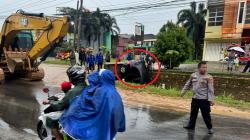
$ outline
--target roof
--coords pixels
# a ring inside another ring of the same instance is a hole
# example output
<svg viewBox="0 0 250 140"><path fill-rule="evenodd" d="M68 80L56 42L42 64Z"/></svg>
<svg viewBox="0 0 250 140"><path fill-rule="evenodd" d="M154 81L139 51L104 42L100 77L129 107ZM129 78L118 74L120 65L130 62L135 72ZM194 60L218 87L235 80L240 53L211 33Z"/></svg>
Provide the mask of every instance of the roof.
<svg viewBox="0 0 250 140"><path fill-rule="evenodd" d="M130 39L131 38L135 35L131 34L120 34L119 37Z"/></svg>
<svg viewBox="0 0 250 140"><path fill-rule="evenodd" d="M156 36L153 34L144 34L144 40L147 40L156 39Z"/></svg>

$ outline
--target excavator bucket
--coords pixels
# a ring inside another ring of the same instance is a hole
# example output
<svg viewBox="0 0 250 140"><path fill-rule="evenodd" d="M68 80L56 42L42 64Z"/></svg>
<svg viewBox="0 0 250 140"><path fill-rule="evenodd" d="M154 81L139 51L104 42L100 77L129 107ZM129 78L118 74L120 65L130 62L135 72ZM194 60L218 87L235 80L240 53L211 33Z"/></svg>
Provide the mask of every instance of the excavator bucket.
<svg viewBox="0 0 250 140"><path fill-rule="evenodd" d="M9 58L5 58L7 59L7 64L8 68L11 73L14 73L16 65L16 61L13 60Z"/></svg>
<svg viewBox="0 0 250 140"><path fill-rule="evenodd" d="M7 62L7 66L9 70L10 73L14 73L17 67L19 68L22 67L23 63L23 60L27 58L27 52L23 52L22 50L20 51L16 51L18 50L12 51L11 49L7 51L5 48L4 51L6 57L5 57Z"/></svg>

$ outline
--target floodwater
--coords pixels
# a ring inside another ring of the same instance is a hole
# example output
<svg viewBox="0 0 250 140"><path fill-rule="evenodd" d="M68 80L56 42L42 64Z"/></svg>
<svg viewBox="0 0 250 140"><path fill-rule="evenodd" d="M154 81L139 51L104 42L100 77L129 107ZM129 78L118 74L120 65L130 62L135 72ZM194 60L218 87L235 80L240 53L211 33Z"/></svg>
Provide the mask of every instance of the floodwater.
<svg viewBox="0 0 250 140"><path fill-rule="evenodd" d="M207 131L201 117L198 118L196 131L187 131L182 128L186 122L189 114L182 112L177 112L171 109L163 110L156 109L149 106L139 104L136 106L126 105L125 112L126 110L127 129L125 133L118 134L116 140L211 140L249 140L250 134L250 120L245 120L237 118L233 118L220 116L213 116L213 120L215 133L213 136L207 135ZM43 99L46 99L46 95L41 91L43 87L48 86L51 90L51 92L57 92L60 90L55 87L46 85L42 82L31 82L19 80L7 81L4 85L0 85L0 140L14 140L18 139L27 140L34 140L38 139L36 133L36 127L37 119L40 113L41 103Z"/></svg>

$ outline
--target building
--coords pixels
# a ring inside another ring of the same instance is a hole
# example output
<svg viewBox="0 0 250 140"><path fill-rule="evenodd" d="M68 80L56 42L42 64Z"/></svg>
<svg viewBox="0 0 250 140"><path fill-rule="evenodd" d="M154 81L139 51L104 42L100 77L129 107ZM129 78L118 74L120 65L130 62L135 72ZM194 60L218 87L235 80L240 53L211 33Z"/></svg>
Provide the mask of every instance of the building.
<svg viewBox="0 0 250 140"><path fill-rule="evenodd" d="M111 39L112 36L110 32L102 32L100 35L100 46L97 44L99 44L97 39L91 38L90 42L88 42L88 41L84 36L83 34L80 40L80 47L87 48L92 47L94 51L92 52L95 54L99 52L100 47L104 46L108 49L107 50L111 51L112 40ZM73 44L74 37L74 33L68 33L66 37L65 38L66 42L67 41L72 47L74 43ZM76 38L76 42L75 42L77 45L77 35Z"/></svg>
<svg viewBox="0 0 250 140"><path fill-rule="evenodd" d="M152 48L150 47L154 47L156 40L156 36L153 34L146 34L145 33L144 38L143 44L147 47Z"/></svg>
<svg viewBox="0 0 250 140"><path fill-rule="evenodd" d="M157 40L155 35L153 34L145 34L144 37L143 45L144 43L143 47L148 51L153 51L155 44L156 40Z"/></svg>
<svg viewBox="0 0 250 140"><path fill-rule="evenodd" d="M250 0L207 0L207 7L208 11L206 19L207 21L205 36L203 55L203 60L210 61L218 61L224 59L224 53L226 49L229 44L234 43L245 45L250 43Z"/></svg>
<svg viewBox="0 0 250 140"><path fill-rule="evenodd" d="M122 54L122 52L124 52L127 48L129 46L133 46L134 44L134 35L132 34L120 34L116 40L117 40L116 43L117 44L112 46L115 46L115 53L118 54Z"/></svg>

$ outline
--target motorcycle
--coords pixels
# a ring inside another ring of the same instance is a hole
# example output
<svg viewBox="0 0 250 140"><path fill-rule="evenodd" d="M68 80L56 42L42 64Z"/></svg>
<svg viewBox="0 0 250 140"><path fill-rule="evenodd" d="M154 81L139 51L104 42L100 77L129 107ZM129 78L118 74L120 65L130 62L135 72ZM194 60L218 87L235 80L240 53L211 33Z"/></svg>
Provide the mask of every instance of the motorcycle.
<svg viewBox="0 0 250 140"><path fill-rule="evenodd" d="M46 124L46 120L48 117L54 120L59 119L63 112L64 111L60 111L48 113L44 113L44 110L46 110L49 106L49 104L44 106L46 107L43 109L42 108L41 114L38 119L37 127L37 131L38 135L41 140L53 140L55 139L52 134L51 131L51 130ZM55 102L62 100L65 95L64 93L58 93L52 96L50 96L48 88L44 88L43 91L44 93L48 94L48 98L47 98L50 103ZM61 127L59 128L61 133L62 135L63 133L63 140L68 140L72 139L68 137L63 131Z"/></svg>

